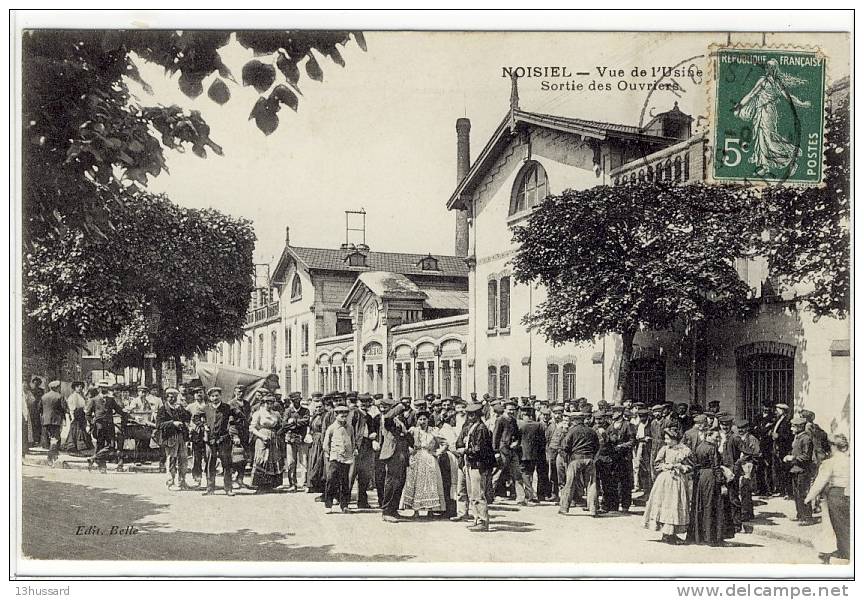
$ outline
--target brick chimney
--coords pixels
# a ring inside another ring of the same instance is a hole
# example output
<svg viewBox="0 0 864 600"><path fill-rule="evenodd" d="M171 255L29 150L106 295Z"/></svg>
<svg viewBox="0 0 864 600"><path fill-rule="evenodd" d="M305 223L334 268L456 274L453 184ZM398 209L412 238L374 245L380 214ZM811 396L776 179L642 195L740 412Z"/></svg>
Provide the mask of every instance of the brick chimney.
<svg viewBox="0 0 864 600"><path fill-rule="evenodd" d="M457 186L465 178L470 168L470 120L466 118L460 118L456 120L457 143ZM455 256L466 257L468 254L469 243L468 236L468 210L457 210L455 237Z"/></svg>
<svg viewBox="0 0 864 600"><path fill-rule="evenodd" d="M290 244L290 227L286 225L285 232L285 243L286 247L291 245Z"/></svg>

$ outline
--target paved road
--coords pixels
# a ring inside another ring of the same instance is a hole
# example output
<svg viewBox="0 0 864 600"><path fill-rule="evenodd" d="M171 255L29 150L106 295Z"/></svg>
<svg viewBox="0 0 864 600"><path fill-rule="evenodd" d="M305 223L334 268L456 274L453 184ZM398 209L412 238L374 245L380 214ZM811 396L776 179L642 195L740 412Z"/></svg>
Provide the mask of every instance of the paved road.
<svg viewBox="0 0 864 600"><path fill-rule="evenodd" d="M395 561L471 561L587 563L607 562L718 563L816 563L815 552L797 544L751 535L738 535L729 547L671 546L658 542L659 534L642 528L641 514L606 516L593 520L578 508L566 517L558 515L555 505L521 508L505 503L492 508L492 533L470 533L463 524L438 521L382 523L379 511L358 511L351 514L326 514L322 504L314 502L312 493L286 493L258 496L241 493L232 498L220 494L203 498L199 492L177 492L166 489L163 474L105 474L24 466L23 471L23 554L33 558L47 559L116 560ZM111 526L122 528L132 525L139 532L131 535L110 535ZM100 535L76 535L76 529L89 526L99 527Z"/></svg>

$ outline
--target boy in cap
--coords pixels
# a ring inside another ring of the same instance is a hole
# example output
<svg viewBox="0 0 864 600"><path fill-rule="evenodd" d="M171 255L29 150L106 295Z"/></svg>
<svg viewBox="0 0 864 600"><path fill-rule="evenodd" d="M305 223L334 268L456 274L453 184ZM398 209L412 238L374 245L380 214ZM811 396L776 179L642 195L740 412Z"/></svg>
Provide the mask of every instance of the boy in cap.
<svg viewBox="0 0 864 600"><path fill-rule="evenodd" d="M332 512L333 499L338 499L341 511L345 513L349 512L350 491L349 476L351 466L354 462L357 452L355 447L354 432L348 425L348 416L349 410L347 406L340 404L334 408L335 420L327 429L324 436L322 449L327 470L327 478L324 496L324 503L328 512Z"/></svg>
<svg viewBox="0 0 864 600"><path fill-rule="evenodd" d="M231 417L242 418L240 411L231 408L228 404L223 402L221 396L222 392L221 388L215 386L208 389L208 403L204 408L205 430L206 460L207 488L203 495L211 495L215 494L216 464L218 459L222 466L223 474L223 485L226 495L230 496L234 495L232 483L232 442L229 430L230 421Z"/></svg>

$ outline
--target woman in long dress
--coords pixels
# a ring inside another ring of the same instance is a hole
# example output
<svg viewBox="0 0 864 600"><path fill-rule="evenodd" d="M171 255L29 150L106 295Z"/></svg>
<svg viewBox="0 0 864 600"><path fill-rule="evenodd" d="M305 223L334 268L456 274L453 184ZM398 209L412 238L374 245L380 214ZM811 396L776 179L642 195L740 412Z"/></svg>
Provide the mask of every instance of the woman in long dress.
<svg viewBox="0 0 864 600"><path fill-rule="evenodd" d="M692 455L694 479L690 513L690 520L687 533L687 541L700 544L721 545L724 540L734 537L735 527L732 518L732 509L718 447L719 431L713 430L708 433L705 440L698 443Z"/></svg>
<svg viewBox="0 0 864 600"><path fill-rule="evenodd" d="M677 534L687 532L690 516L690 505L692 493L692 482L690 476L692 469L690 462L691 450L680 442L681 434L677 428L666 428L664 432L664 445L660 447L656 453L653 466L657 474L644 512L644 524L646 528L662 532L662 541L671 544L679 544L684 542Z"/></svg>
<svg viewBox="0 0 864 600"><path fill-rule="evenodd" d="M447 518L455 517L457 513L458 461L454 453L458 436L455 426L456 418L456 412L451 410L442 415L440 427L433 429L439 445L436 453L445 493L445 511L443 516Z"/></svg>
<svg viewBox="0 0 864 600"><path fill-rule="evenodd" d="M256 489L256 493L264 493L272 490L282 485L284 469L284 451L282 437L280 433L282 426L282 418L277 406L276 397L268 395L265 400L252 416L249 430L255 441L255 448L252 473L252 484Z"/></svg>
<svg viewBox="0 0 864 600"><path fill-rule="evenodd" d="M92 439L86 428L86 423L85 409L86 401L81 393L84 387L84 383L75 381L72 385L73 391L67 399L68 408L71 416L70 425L65 439L62 445L63 452L71 453L90 453L93 447Z"/></svg>
<svg viewBox="0 0 864 600"><path fill-rule="evenodd" d="M437 512L445 510L446 504L443 482L436 454L438 442L434 432L429 429L429 413L425 411L419 411L416 416L416 425L409 430L414 440L414 446L410 455L405 485L401 500L401 508L413 510L416 515L419 510Z"/></svg>
<svg viewBox="0 0 864 600"><path fill-rule="evenodd" d="M323 453L323 441L325 410L321 403L316 403L312 410L312 416L309 427L309 433L311 437L308 459L308 469L306 475L306 482L307 492L314 493L323 494L326 482L325 467Z"/></svg>

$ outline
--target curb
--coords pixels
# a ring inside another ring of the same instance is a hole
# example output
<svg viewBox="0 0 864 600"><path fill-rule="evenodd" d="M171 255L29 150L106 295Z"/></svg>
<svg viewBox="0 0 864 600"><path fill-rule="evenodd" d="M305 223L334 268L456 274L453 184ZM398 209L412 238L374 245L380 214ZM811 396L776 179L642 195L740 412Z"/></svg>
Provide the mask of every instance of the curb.
<svg viewBox="0 0 864 600"><path fill-rule="evenodd" d="M51 466L46 457L24 457L22 464L26 466L57 469L88 470L88 463L86 459L71 458L60 458ZM113 467L109 467L109 471L113 473L160 473L159 466L145 465L138 465L130 464L125 466L125 471L116 471L116 462ZM93 471L97 470L94 465Z"/></svg>
<svg viewBox="0 0 864 600"><path fill-rule="evenodd" d="M760 525L754 525L753 528L752 535L756 535L762 537L774 539L806 546L811 548L815 548L812 537L803 537L805 536L776 531L771 527Z"/></svg>

